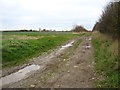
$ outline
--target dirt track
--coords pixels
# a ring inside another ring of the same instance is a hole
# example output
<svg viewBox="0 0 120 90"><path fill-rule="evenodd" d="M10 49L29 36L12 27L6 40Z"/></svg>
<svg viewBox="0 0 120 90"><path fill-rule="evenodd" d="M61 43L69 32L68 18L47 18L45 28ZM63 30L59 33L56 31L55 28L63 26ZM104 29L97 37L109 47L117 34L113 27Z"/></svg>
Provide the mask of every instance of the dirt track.
<svg viewBox="0 0 120 90"><path fill-rule="evenodd" d="M36 64L42 66L44 66L45 67L41 69L34 73L28 77L22 80L15 83L13 83L3 86L5 88L33 88L31 87L38 88L90 88L94 87L94 82L96 75L94 71L94 63L92 55L92 49L90 37L81 37L83 38L78 38L74 40L81 39L83 39L82 43L78 45L78 47L74 49L72 48L73 46L66 49L57 54L54 52L45 58L40 56L40 57L35 58L30 61L30 64ZM49 58L50 56L51 58ZM52 57L51 56L52 54ZM47 60L44 60L45 59Z"/></svg>

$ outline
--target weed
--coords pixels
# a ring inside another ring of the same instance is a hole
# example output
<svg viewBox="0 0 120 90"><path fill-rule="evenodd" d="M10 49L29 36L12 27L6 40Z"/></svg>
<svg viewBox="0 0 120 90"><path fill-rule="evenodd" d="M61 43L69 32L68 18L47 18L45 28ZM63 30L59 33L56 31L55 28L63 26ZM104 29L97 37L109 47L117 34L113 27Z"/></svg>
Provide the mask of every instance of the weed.
<svg viewBox="0 0 120 90"><path fill-rule="evenodd" d="M101 34L97 34L96 32L96 36L95 34L93 41L92 39L92 44L94 48L94 53L95 61L96 63L95 68L98 73L103 75L105 77L105 81L101 81L97 84L100 84L101 87L111 87L113 88L120 87L119 84L120 86L120 82L118 78L120 74L119 72L115 70L116 63L118 62L118 46L117 48L118 44L117 41L114 41L107 37Z"/></svg>

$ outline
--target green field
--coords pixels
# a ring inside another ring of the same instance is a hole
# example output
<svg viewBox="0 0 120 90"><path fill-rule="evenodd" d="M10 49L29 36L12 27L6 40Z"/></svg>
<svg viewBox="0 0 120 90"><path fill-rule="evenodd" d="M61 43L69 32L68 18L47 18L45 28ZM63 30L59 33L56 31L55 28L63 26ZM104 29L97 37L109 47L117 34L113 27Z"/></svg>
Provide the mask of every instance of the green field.
<svg viewBox="0 0 120 90"><path fill-rule="evenodd" d="M4 34L7 35L34 35L32 36L36 35L35 36L43 35L47 35L60 34L58 35L63 34L71 34L73 32L63 32L59 31L57 32L2 32L3 36Z"/></svg>
<svg viewBox="0 0 120 90"><path fill-rule="evenodd" d="M24 63L29 59L35 56L41 55L43 52L47 52L48 50L53 49L71 39L78 36L84 36L89 34L72 34L70 31L69 33L65 32L3 32L2 35L2 67L5 68L3 67L8 67Z"/></svg>

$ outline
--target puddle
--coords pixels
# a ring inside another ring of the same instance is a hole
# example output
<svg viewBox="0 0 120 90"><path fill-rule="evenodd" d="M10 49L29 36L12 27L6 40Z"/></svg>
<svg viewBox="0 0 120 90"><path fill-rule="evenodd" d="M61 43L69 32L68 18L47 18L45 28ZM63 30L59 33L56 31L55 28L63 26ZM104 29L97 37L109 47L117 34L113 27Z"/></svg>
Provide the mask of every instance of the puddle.
<svg viewBox="0 0 120 90"><path fill-rule="evenodd" d="M26 68L21 69L18 71L7 76L0 78L0 82L2 82L2 85L0 85L1 86L7 85L8 84L17 82L28 77L29 76L35 71L39 69L42 69L43 67L42 65L42 67L38 65L32 65L28 66L24 67ZM65 49L71 46L72 46L75 41L71 41L71 42L65 45L64 45L59 49L55 52L51 54L46 56L47 57L42 58L44 61L49 60L54 57L54 56L59 54L60 53Z"/></svg>
<svg viewBox="0 0 120 90"><path fill-rule="evenodd" d="M17 82L29 76L32 72L37 70L41 68L40 66L36 65L31 65L29 66L24 67L26 68L21 69L18 71L7 76L1 78L0 81L1 83L2 81L2 86L8 84Z"/></svg>
<svg viewBox="0 0 120 90"><path fill-rule="evenodd" d="M51 60L53 59L51 58L53 58L61 53L62 53L63 50L71 46L72 46L75 41L74 40L70 42L69 43L62 46L57 50L57 48L55 51L50 54L46 56L40 57L42 56L35 58L31 59L36 62L37 60L38 62L39 63L45 65L45 63L46 63Z"/></svg>
<svg viewBox="0 0 120 90"><path fill-rule="evenodd" d="M63 46L62 46L61 50L62 49L72 46L72 45L74 42L75 41L71 41L71 42Z"/></svg>
<svg viewBox="0 0 120 90"><path fill-rule="evenodd" d="M75 41L71 41L71 42L67 44L62 46L61 48L49 55L42 59L48 60L59 54L65 49L71 46L72 46Z"/></svg>
<svg viewBox="0 0 120 90"><path fill-rule="evenodd" d="M91 37L87 40L91 41L93 39Z"/></svg>
<svg viewBox="0 0 120 90"><path fill-rule="evenodd" d="M86 46L86 48L91 48L91 46Z"/></svg>
<svg viewBox="0 0 120 90"><path fill-rule="evenodd" d="M87 38L85 39L91 41L92 39L92 37Z"/></svg>
<svg viewBox="0 0 120 90"><path fill-rule="evenodd" d="M67 44L62 46L56 53L60 53L62 50L71 46L72 46L75 41L71 41L71 42Z"/></svg>
<svg viewBox="0 0 120 90"><path fill-rule="evenodd" d="M91 48L91 46L81 46L87 48Z"/></svg>

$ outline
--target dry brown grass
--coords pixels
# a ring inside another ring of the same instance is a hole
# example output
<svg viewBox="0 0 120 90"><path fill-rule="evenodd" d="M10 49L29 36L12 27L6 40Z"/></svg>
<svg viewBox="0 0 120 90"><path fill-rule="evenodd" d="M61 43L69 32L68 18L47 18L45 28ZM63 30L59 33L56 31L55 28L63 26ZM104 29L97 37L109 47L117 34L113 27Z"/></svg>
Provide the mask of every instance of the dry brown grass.
<svg viewBox="0 0 120 90"><path fill-rule="evenodd" d="M12 35L12 36L17 38L18 39L39 39L44 37L42 36L35 37L31 36L21 35ZM12 38L10 39L15 39L13 38Z"/></svg>
<svg viewBox="0 0 120 90"><path fill-rule="evenodd" d="M94 34L94 38L98 39L100 42L105 41L107 40L111 42L111 45L109 47L109 51L112 52L112 56L117 56L118 54L118 40L117 39L115 40L112 39L112 37L104 34L98 33L100 32L95 32ZM101 45L101 48L105 48L104 45Z"/></svg>
<svg viewBox="0 0 120 90"><path fill-rule="evenodd" d="M117 84L120 82L118 78L120 75L119 70L120 72L120 67L119 62L120 62L118 58L119 58L118 55L119 57L118 52L118 41L117 39L113 39L111 36L104 34L100 33L96 32L98 33L93 33L94 37L92 41L92 42L94 49L94 54L96 63L95 67L97 72L98 72L105 77L105 81L98 81L101 82L97 84L99 84L103 87L119 87L120 84Z"/></svg>

